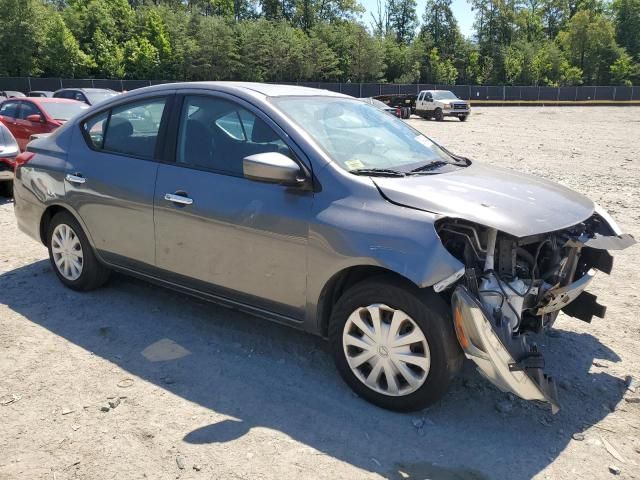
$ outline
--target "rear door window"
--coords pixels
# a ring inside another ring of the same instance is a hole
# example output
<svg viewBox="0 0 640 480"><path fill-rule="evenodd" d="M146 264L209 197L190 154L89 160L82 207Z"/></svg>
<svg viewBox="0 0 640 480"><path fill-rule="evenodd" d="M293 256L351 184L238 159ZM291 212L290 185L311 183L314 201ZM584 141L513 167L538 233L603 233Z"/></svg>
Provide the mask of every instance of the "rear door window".
<svg viewBox="0 0 640 480"><path fill-rule="evenodd" d="M97 115L84 122L82 127L85 133L85 137L94 149L102 149L103 147L104 137L107 121L109 117L109 111Z"/></svg>
<svg viewBox="0 0 640 480"><path fill-rule="evenodd" d="M146 158L153 158L159 131L166 103L166 98L154 98L117 107L112 110L106 129L102 148L108 151Z"/></svg>
<svg viewBox="0 0 640 480"><path fill-rule="evenodd" d="M12 118L17 118L17 114L19 102L5 102L0 108L0 116Z"/></svg>

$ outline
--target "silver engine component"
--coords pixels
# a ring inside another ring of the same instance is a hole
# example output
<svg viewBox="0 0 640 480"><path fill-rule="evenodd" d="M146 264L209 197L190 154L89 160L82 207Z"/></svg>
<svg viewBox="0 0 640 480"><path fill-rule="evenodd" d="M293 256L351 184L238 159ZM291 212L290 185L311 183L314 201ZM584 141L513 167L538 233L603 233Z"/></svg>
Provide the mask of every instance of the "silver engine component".
<svg viewBox="0 0 640 480"><path fill-rule="evenodd" d="M487 278L483 278L480 284L479 295L482 302L488 312L499 315L505 318L512 332L519 328L526 294L533 295L537 294L538 288L533 288L529 289L529 285L520 279L516 279L508 283L501 280L497 279L495 275L490 274Z"/></svg>

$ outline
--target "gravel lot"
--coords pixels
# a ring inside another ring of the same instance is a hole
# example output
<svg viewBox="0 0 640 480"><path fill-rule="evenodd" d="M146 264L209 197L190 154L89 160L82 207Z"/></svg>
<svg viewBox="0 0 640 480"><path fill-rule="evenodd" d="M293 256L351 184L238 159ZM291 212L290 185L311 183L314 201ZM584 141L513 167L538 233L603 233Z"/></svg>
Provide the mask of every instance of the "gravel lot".
<svg viewBox="0 0 640 480"><path fill-rule="evenodd" d="M612 465L621 469L620 478L640 479L640 402L640 387L635 394L624 390L626 375L640 380L640 246L617 254L613 276L599 275L591 289L609 307L607 318L589 325L561 315L555 335L541 338L549 370L560 381L562 410L554 417L546 407L507 397L485 382L469 364L441 403L418 414L403 415L380 410L355 397L337 376L323 340L119 275L105 288L83 295L63 288L49 267L45 248L17 231L11 201L0 202L0 479L346 479L378 478L436 480L609 478ZM609 210L625 230L640 239L640 108L593 107L477 108L466 124L454 119L439 123L414 118L410 123L456 152L481 161L545 176L586 194Z"/></svg>

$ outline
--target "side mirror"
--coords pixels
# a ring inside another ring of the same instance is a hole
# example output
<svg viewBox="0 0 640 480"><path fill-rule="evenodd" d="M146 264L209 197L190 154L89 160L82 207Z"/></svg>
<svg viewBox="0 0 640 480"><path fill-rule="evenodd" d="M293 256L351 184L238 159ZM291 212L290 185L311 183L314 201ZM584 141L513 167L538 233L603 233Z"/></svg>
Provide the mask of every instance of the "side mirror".
<svg viewBox="0 0 640 480"><path fill-rule="evenodd" d="M278 184L290 186L302 185L305 181L304 175L299 165L294 161L288 157L278 152L266 152L248 156L243 159L243 173L245 178L258 182Z"/></svg>
<svg viewBox="0 0 640 480"><path fill-rule="evenodd" d="M26 121L27 120L34 123L41 123L42 121L43 120L41 115L37 114L33 114L26 117Z"/></svg>

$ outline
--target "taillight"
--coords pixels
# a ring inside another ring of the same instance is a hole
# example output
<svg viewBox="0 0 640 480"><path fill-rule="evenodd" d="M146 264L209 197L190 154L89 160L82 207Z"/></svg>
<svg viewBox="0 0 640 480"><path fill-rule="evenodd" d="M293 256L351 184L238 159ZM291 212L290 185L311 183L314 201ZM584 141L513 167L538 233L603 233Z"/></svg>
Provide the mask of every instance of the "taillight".
<svg viewBox="0 0 640 480"><path fill-rule="evenodd" d="M396 108L396 115L397 117L401 117L402 115L401 109L400 108Z"/></svg>
<svg viewBox="0 0 640 480"><path fill-rule="evenodd" d="M21 165L23 165L29 162L35 155L35 153L26 151L21 153L16 157L15 162L15 166L17 167Z"/></svg>

